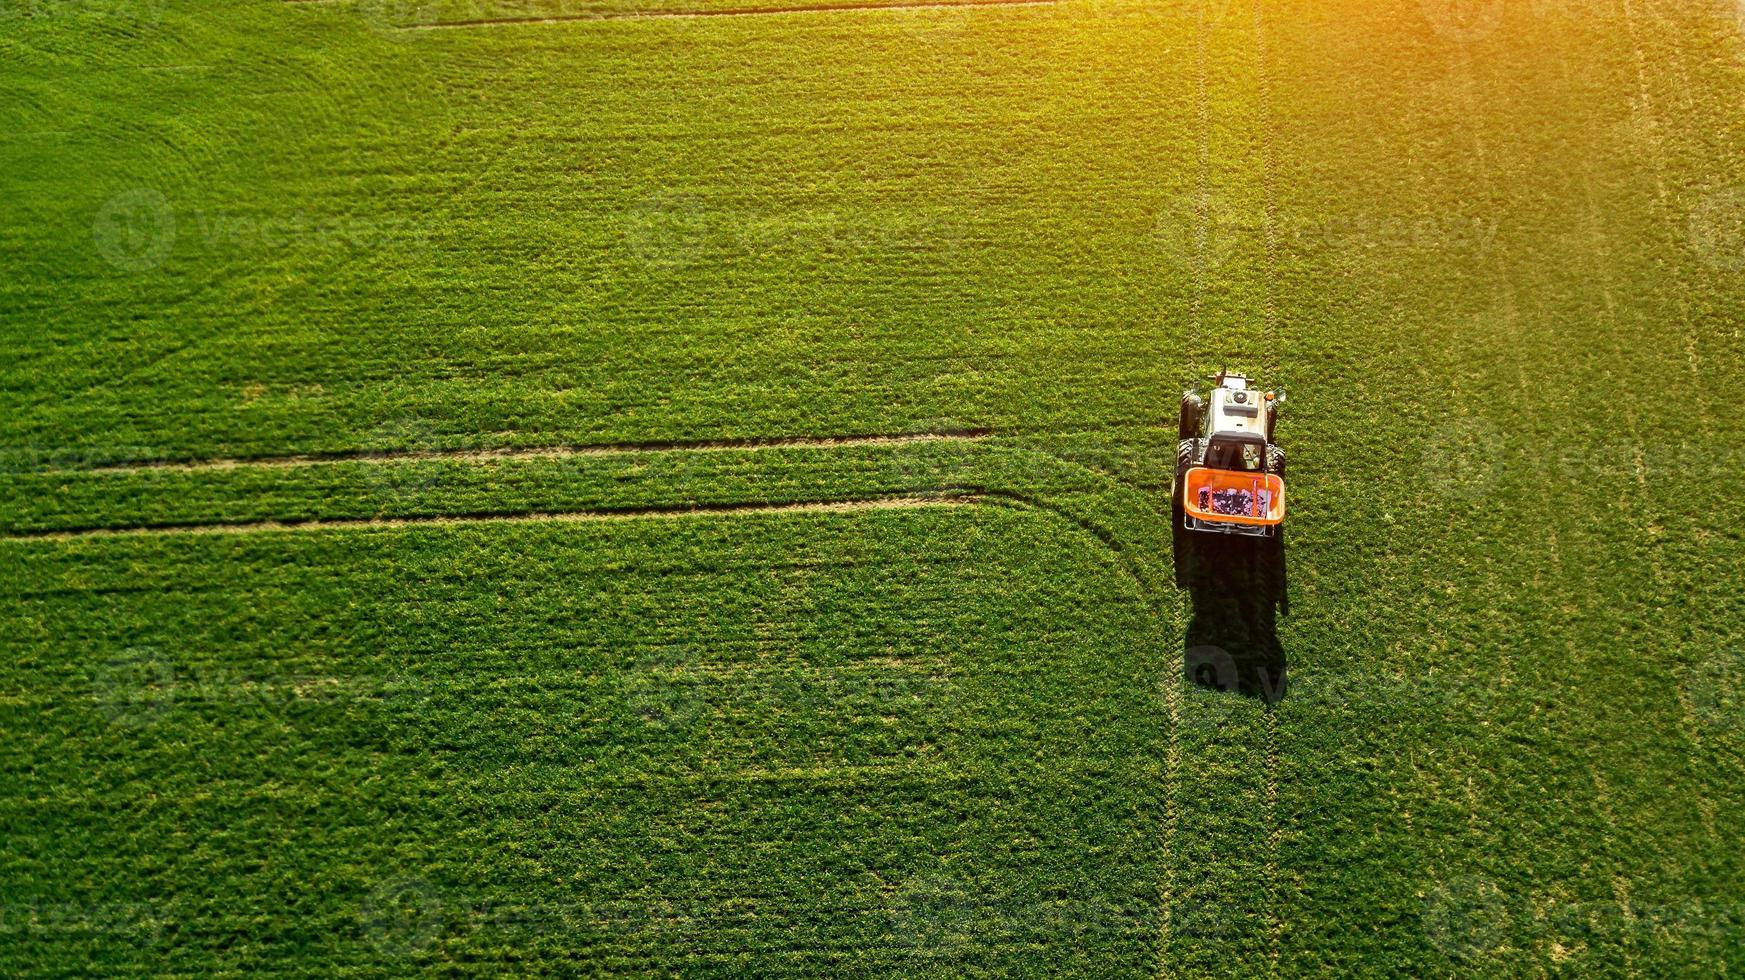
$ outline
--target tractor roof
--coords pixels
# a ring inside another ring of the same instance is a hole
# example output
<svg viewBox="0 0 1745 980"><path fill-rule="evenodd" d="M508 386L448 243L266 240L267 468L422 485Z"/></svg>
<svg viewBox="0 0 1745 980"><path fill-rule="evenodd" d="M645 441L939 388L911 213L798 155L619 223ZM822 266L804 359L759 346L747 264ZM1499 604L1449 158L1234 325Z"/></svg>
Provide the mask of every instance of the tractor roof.
<svg viewBox="0 0 1745 980"><path fill-rule="evenodd" d="M1245 382L1238 387L1228 385L1213 388L1211 393L1209 435L1234 434L1265 438L1265 402L1262 393L1247 389ZM1227 381L1239 381L1233 377Z"/></svg>

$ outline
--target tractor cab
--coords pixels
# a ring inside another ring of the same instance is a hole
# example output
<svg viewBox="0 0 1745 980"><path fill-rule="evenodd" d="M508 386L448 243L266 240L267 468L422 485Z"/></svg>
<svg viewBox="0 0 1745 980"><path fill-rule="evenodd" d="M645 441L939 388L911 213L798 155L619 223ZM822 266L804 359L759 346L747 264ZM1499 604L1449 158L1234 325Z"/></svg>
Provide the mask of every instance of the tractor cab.
<svg viewBox="0 0 1745 980"><path fill-rule="evenodd" d="M1213 469L1243 472L1264 472L1266 464L1266 444L1263 438L1238 434L1221 433L1208 438L1202 465Z"/></svg>

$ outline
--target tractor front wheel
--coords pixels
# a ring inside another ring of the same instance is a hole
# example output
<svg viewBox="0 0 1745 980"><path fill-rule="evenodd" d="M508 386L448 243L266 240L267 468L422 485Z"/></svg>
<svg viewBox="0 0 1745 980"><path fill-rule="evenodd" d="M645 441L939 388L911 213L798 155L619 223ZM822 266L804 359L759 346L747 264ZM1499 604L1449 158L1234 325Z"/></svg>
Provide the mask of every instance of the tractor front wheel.
<svg viewBox="0 0 1745 980"><path fill-rule="evenodd" d="M1199 433L1205 404L1198 394L1190 391L1183 394L1179 414L1178 437L1184 440L1196 438Z"/></svg>

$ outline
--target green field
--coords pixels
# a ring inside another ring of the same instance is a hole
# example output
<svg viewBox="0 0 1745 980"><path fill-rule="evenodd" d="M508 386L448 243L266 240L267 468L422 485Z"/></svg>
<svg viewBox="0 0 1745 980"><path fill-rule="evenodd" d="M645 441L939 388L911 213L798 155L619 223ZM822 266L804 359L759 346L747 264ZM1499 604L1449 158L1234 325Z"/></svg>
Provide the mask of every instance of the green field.
<svg viewBox="0 0 1745 980"><path fill-rule="evenodd" d="M975 9L715 0L3 0L0 37L0 971L11 974L488 972L696 976L1719 975L1745 970L1745 336L1745 7L1715 0L1073 0ZM1178 588L1169 509L1179 392L1223 364L1289 390L1280 437L1292 456L1284 572L1223 546L1191 589Z"/></svg>

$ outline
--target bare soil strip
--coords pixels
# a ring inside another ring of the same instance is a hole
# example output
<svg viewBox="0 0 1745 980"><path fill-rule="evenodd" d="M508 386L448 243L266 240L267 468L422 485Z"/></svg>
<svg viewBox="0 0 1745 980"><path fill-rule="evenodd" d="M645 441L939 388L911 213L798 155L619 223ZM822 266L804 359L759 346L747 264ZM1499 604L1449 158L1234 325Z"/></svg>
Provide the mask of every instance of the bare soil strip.
<svg viewBox="0 0 1745 980"><path fill-rule="evenodd" d="M654 518L765 514L840 513L906 508L967 506L977 503L980 496L970 493L939 493L829 501L696 505L644 508L417 516L202 523L124 527L94 527L17 532L0 536L0 541L58 541L94 538L365 529L399 528L432 525L452 525L583 522Z"/></svg>
<svg viewBox="0 0 1745 980"><path fill-rule="evenodd" d="M1013 7L1052 6L1061 0L943 0L919 0L912 2L898 0L894 2L839 4L801 4L714 10L646 10L600 11L550 16L501 17L401 25L399 30L434 30L618 20L690 19L725 17L749 17L797 14L825 14L893 10L916 10L965 9L985 7Z"/></svg>
<svg viewBox="0 0 1745 980"><path fill-rule="evenodd" d="M487 462L502 459L543 459L600 456L679 451L712 452L791 448L845 448L945 441L972 441L987 438L992 432L987 429L963 429L924 433L787 437L733 440L648 442L610 444L442 450L385 449L282 456L127 462L84 468L79 472L108 473L144 470L197 471L221 471L247 467L284 468L357 462L378 464L405 461L438 461Z"/></svg>

